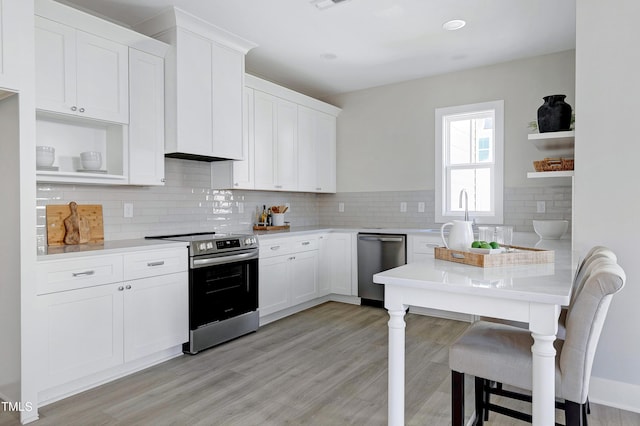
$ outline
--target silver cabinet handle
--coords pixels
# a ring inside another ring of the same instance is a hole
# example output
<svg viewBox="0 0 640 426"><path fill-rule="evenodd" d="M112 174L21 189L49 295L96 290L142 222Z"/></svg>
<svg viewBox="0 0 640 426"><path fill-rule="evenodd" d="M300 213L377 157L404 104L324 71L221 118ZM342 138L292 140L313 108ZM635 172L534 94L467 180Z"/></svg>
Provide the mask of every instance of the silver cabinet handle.
<svg viewBox="0 0 640 426"><path fill-rule="evenodd" d="M441 246L437 243L425 243L425 246L429 248L434 248L439 247Z"/></svg>
<svg viewBox="0 0 640 426"><path fill-rule="evenodd" d="M280 185L275 185L274 187L278 189L280 189L284 186Z"/></svg>
<svg viewBox="0 0 640 426"><path fill-rule="evenodd" d="M132 288L131 285L129 285L129 284L124 287L128 290Z"/></svg>
<svg viewBox="0 0 640 426"><path fill-rule="evenodd" d="M309 245L310 243L309 241L305 241L301 243L303 246Z"/></svg>
<svg viewBox="0 0 640 426"><path fill-rule="evenodd" d="M124 289L124 287L123 286L119 286L118 289L118 291L123 291Z"/></svg>
<svg viewBox="0 0 640 426"><path fill-rule="evenodd" d="M85 111L85 109L84 108L80 108L79 111L79 112L84 113Z"/></svg>
<svg viewBox="0 0 640 426"><path fill-rule="evenodd" d="M358 239L362 241L372 241L391 242L400 242L404 241L402 237L377 237L359 236Z"/></svg>
<svg viewBox="0 0 640 426"><path fill-rule="evenodd" d="M270 247L270 249L276 251L274 250L279 250L280 248L279 244L278 246L274 246Z"/></svg>
<svg viewBox="0 0 640 426"><path fill-rule="evenodd" d="M295 260L295 256L292 256L291 258L290 256L288 260Z"/></svg>
<svg viewBox="0 0 640 426"><path fill-rule="evenodd" d="M164 183L165 181L166 183L166 179L164 177L159 180Z"/></svg>
<svg viewBox="0 0 640 426"><path fill-rule="evenodd" d="M316 187L315 189L316 191L320 191L323 189L320 187Z"/></svg>
<svg viewBox="0 0 640 426"><path fill-rule="evenodd" d="M164 265L165 262L163 261L158 261L154 262L148 262L147 265L149 267L160 266Z"/></svg>
<svg viewBox="0 0 640 426"><path fill-rule="evenodd" d="M73 278L74 277L85 276L90 276L95 274L95 272L94 270L90 270L88 271L72 273Z"/></svg>
<svg viewBox="0 0 640 426"><path fill-rule="evenodd" d="M77 109L77 107L76 106L72 106L70 109L73 111L76 111Z"/></svg>

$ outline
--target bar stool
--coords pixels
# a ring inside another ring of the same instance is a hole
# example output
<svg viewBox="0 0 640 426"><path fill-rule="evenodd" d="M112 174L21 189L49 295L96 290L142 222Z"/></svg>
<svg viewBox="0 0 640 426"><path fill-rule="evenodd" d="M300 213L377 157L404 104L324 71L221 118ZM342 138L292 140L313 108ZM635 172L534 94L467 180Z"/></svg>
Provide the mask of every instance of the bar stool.
<svg viewBox="0 0 640 426"><path fill-rule="evenodd" d="M582 284L567 312L566 319L566 335L564 340L558 339L554 342L556 352L555 397L565 401L556 404L565 410L566 423L571 426L586 424L586 406L591 370L598 341L613 295L623 288L626 278L623 270L612 258L600 258L584 271ZM488 390L487 381L502 383L529 391L532 387L532 361L531 348L533 340L528 330L510 325L483 321L472 324L450 347L449 362L452 373L452 415L453 425L462 425L464 418L464 373L476 376L475 387L476 425L483 425L485 410L497 412L531 422L530 415L489 403L485 394ZM531 398L516 392L504 396L527 400Z"/></svg>

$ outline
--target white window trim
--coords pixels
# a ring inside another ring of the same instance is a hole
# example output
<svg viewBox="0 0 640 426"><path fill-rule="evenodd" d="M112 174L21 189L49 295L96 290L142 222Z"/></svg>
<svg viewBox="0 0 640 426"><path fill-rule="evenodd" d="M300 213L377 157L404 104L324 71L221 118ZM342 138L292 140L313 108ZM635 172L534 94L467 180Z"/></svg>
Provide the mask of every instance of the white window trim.
<svg viewBox="0 0 640 426"><path fill-rule="evenodd" d="M443 126L445 116L460 114L464 114L493 109L495 113L495 162L493 180L493 191L495 211L493 215L475 215L470 213L470 219L480 224L503 224L504 218L503 214L504 172L504 100L441 108L436 108L435 115L435 223L443 223L453 220L459 220L463 218L463 211L455 215L445 215L443 208L446 204L446 193L444 173ZM457 199L458 194L450 194Z"/></svg>

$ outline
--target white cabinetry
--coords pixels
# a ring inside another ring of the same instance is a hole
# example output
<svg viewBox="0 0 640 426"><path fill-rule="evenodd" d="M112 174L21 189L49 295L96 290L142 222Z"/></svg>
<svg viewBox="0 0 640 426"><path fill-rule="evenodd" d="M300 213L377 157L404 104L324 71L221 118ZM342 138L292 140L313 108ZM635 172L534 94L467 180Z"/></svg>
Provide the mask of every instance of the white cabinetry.
<svg viewBox="0 0 640 426"><path fill-rule="evenodd" d="M285 239L271 240L260 244L259 275L259 309L261 317L277 312L301 303L309 301L318 297L318 236L314 235L306 237L294 237Z"/></svg>
<svg viewBox="0 0 640 426"><path fill-rule="evenodd" d="M212 163L212 184L213 188L319 192L335 192L336 170L336 118L341 109L269 82L247 74L245 78L245 105L244 150L247 154L244 160L232 162L226 161Z"/></svg>
<svg viewBox="0 0 640 426"><path fill-rule="evenodd" d="M434 248L443 246L442 237L438 234L432 235L409 235L407 241L407 263L419 262L424 260L433 259L434 257Z"/></svg>
<svg viewBox="0 0 640 426"><path fill-rule="evenodd" d="M352 258L353 234L347 233L330 233L321 235L319 252L320 256L319 281L319 296L330 294L330 293L344 295L354 295L352 285L353 282L352 277L353 271Z"/></svg>
<svg viewBox="0 0 640 426"><path fill-rule="evenodd" d="M169 45L52 0L36 0L35 5L35 61L37 118L36 123L36 144L55 147L55 159L53 167L36 169L37 181L82 184L124 184L147 185L162 184L164 163L164 90L163 61ZM80 152L97 151L102 154L102 167L96 171L81 169Z"/></svg>
<svg viewBox="0 0 640 426"><path fill-rule="evenodd" d="M254 93L254 145L255 189L272 190L295 190L297 181L297 104L257 90Z"/></svg>
<svg viewBox="0 0 640 426"><path fill-rule="evenodd" d="M164 62L163 58L131 48L129 52L129 93L130 97L129 152L129 183L137 185L164 185Z"/></svg>
<svg viewBox="0 0 640 426"><path fill-rule="evenodd" d="M2 89L11 89L15 90L19 88L20 66L19 52L20 44L15 41L20 35L20 27L21 17L19 8L25 7L14 0L0 0L0 98L2 98Z"/></svg>
<svg viewBox="0 0 640 426"><path fill-rule="evenodd" d="M336 191L336 117L304 106L298 105L298 191L330 193Z"/></svg>
<svg viewBox="0 0 640 426"><path fill-rule="evenodd" d="M37 16L35 20L36 24L36 107L42 110L120 123L128 123L128 50L127 46L78 30L66 25Z"/></svg>
<svg viewBox="0 0 640 426"><path fill-rule="evenodd" d="M170 8L165 12L140 24L136 28L143 33L171 44L172 48L166 59L166 134L165 153L171 157L209 160L223 158L241 160L245 155L242 144L242 113L245 54L256 45L208 23L177 8Z"/></svg>
<svg viewBox="0 0 640 426"><path fill-rule="evenodd" d="M543 151L551 153L553 157L561 157L559 156L573 157L574 153L574 149L575 131L570 131L550 132L534 134L529 134L528 138L531 142L539 151ZM565 171L531 172L527 174L527 178L567 177L571 177L575 175L573 170Z"/></svg>
<svg viewBox="0 0 640 426"><path fill-rule="evenodd" d="M188 340L188 293L187 252L184 247L155 249L116 255L98 255L72 259L39 261L37 266L38 292L37 303L41 335L39 339L41 358L40 383L41 399L45 401L64 394L73 393L109 378L117 377L116 369L154 354L180 345Z"/></svg>

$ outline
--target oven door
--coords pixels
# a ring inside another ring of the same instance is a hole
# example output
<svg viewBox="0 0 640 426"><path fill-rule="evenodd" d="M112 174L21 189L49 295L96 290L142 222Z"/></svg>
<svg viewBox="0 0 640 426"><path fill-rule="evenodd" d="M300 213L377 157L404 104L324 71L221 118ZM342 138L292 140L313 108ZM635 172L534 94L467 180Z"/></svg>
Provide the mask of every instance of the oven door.
<svg viewBox="0 0 640 426"><path fill-rule="evenodd" d="M258 306L258 250L251 251L253 252L198 259L192 258L189 283L190 323L190 329L194 330L208 324L257 310Z"/></svg>

